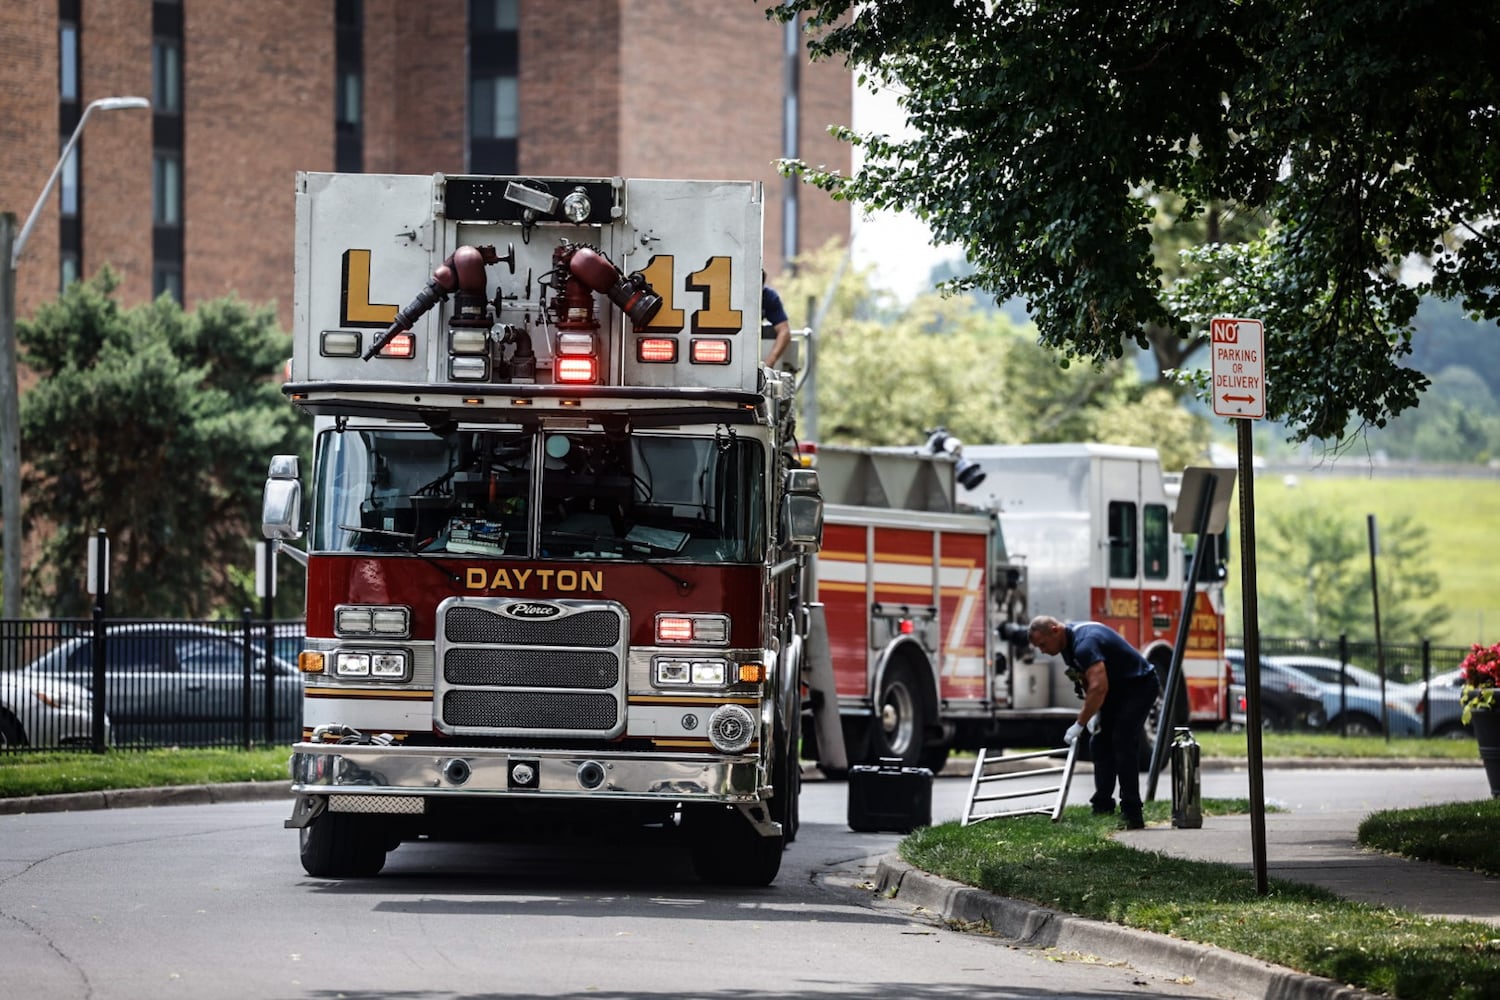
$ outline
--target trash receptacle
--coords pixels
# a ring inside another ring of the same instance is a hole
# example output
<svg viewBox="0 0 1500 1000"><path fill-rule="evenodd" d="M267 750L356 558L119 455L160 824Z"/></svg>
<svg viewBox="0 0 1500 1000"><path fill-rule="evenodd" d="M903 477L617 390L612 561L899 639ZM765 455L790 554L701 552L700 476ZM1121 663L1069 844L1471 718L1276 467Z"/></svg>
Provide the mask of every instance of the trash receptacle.
<svg viewBox="0 0 1500 1000"><path fill-rule="evenodd" d="M1179 727L1174 730L1174 736L1171 746L1172 772L1172 826L1179 828L1202 828L1202 819L1200 769L1200 747L1193 737L1191 730L1185 727Z"/></svg>

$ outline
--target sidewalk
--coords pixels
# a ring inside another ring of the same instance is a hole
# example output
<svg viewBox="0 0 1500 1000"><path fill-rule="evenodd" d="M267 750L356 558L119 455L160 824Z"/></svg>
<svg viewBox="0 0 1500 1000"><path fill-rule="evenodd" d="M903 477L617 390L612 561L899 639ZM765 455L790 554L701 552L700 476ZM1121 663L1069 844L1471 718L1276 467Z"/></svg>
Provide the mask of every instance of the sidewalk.
<svg viewBox="0 0 1500 1000"><path fill-rule="evenodd" d="M1500 928L1500 877L1380 853L1362 848L1356 841L1358 822L1343 814L1320 815L1303 812L1278 812L1265 815L1267 877L1316 885L1352 901L1403 909L1426 916L1483 921ZM1116 841L1131 847L1186 859L1227 863L1250 871L1254 868L1249 815L1204 818L1202 829L1179 829L1163 824L1116 834Z"/></svg>

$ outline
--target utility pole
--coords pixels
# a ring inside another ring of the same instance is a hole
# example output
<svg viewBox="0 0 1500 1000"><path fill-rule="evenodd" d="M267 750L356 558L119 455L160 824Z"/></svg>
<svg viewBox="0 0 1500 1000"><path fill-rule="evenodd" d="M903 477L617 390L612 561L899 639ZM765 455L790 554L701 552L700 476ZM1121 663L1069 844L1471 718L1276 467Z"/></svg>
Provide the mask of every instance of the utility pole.
<svg viewBox="0 0 1500 1000"><path fill-rule="evenodd" d="M5 264L0 275L0 528L3 532L3 555L0 559L0 575L3 579L3 618L20 617L21 586L21 540L20 447L18 365L15 336L15 268L12 264L16 218L11 212L0 213L0 260Z"/></svg>
<svg viewBox="0 0 1500 1000"><path fill-rule="evenodd" d="M3 497L2 538L3 554L3 609L0 618L20 618L21 570L20 445L18 367L15 345L16 302L15 297L15 278L20 259L30 235L65 165L71 156L92 113L96 110L102 111L150 107L150 101L141 97L106 97L91 101L85 108L43 189L18 235L14 231L14 216L5 212L0 219L0 260L5 274L0 279L0 353L0 493Z"/></svg>

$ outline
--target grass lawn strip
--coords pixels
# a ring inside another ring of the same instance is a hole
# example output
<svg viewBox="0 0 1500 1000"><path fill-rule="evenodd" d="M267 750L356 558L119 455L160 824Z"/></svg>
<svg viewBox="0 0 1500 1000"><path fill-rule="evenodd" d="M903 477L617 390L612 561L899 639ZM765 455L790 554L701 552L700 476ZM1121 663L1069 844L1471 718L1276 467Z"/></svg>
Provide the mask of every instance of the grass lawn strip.
<svg viewBox="0 0 1500 1000"><path fill-rule="evenodd" d="M1085 807L1070 807L1058 825L1039 815L962 827L955 822L917 831L900 844L901 858L926 871L1004 896L1027 900L1047 907L1219 947L1361 988L1412 1000L1495 997L1500 966L1500 934L1488 924L1425 918L1398 910L1345 901L1321 888L1273 879L1267 897L1256 895L1253 874L1228 865L1191 861L1126 847L1113 841L1114 818L1092 816ZM1242 813L1249 809L1245 800L1205 802L1206 814ZM1147 821L1169 820L1166 803L1147 803Z"/></svg>

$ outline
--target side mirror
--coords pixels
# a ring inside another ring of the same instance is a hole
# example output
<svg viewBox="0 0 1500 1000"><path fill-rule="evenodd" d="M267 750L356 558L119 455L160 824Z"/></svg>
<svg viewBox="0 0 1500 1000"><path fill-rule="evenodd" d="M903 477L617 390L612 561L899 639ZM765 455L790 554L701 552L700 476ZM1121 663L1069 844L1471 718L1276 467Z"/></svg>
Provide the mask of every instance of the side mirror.
<svg viewBox="0 0 1500 1000"><path fill-rule="evenodd" d="M265 538L293 540L301 538L301 488L298 457L294 455L279 455L271 459L264 491L262 511L262 530Z"/></svg>
<svg viewBox="0 0 1500 1000"><path fill-rule="evenodd" d="M808 469L794 469L786 473L786 491L782 504L782 522L783 536L790 545L804 551L818 551L821 547L823 528L824 504L821 495L816 471Z"/></svg>

